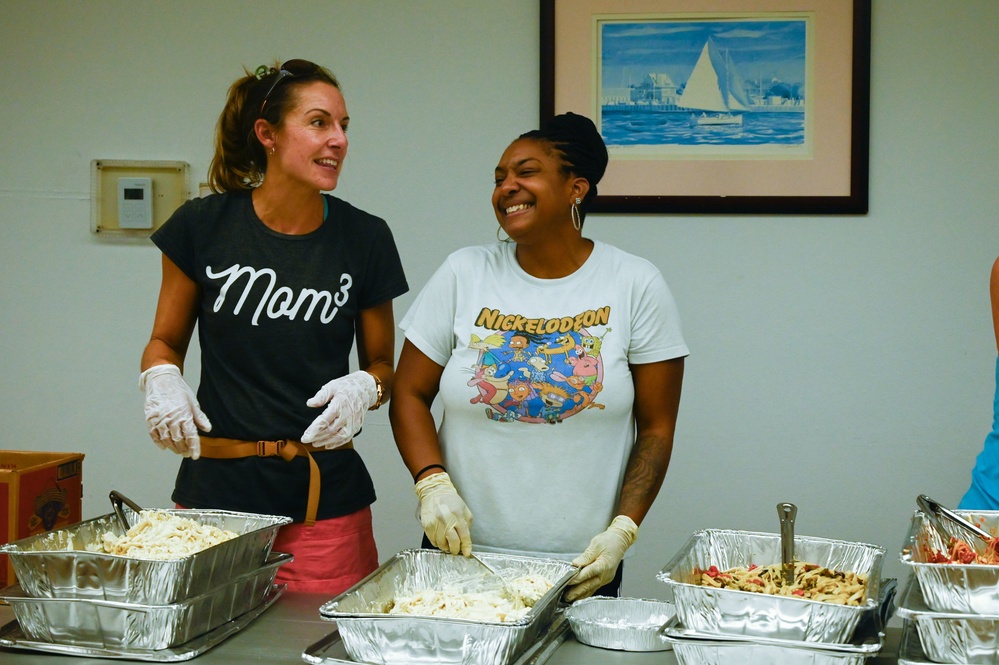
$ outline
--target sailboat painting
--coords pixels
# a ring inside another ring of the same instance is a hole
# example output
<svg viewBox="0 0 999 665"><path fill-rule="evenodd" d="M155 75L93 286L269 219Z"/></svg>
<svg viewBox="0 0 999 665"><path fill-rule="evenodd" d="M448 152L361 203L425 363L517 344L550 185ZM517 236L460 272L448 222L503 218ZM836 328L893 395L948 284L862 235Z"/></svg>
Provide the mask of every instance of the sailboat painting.
<svg viewBox="0 0 999 665"><path fill-rule="evenodd" d="M739 79L734 65L726 53L724 57L709 37L703 48L682 92L675 101L679 108L702 112L699 116L692 116L691 121L697 125L742 125L743 113L749 110L751 103L748 99L744 86Z"/></svg>
<svg viewBox="0 0 999 665"><path fill-rule="evenodd" d="M810 16L806 14L783 15L760 18L652 18L598 21L599 59L597 64L600 129L609 148L622 155L629 150L667 154L806 154L810 146L808 89Z"/></svg>

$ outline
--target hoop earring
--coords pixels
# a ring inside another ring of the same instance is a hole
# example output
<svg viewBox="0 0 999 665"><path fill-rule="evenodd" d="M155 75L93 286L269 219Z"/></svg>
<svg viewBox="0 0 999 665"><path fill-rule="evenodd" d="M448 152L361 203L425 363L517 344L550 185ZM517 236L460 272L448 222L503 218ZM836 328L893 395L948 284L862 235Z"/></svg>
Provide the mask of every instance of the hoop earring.
<svg viewBox="0 0 999 665"><path fill-rule="evenodd" d="M496 234L497 240L500 242L508 243L512 241L513 240L509 237L505 238L500 238L500 231L502 228L499 224L497 227Z"/></svg>
<svg viewBox="0 0 999 665"><path fill-rule="evenodd" d="M570 207L570 211L572 222L574 229L578 231L581 230L582 221L578 207L581 202L581 199L577 197Z"/></svg>

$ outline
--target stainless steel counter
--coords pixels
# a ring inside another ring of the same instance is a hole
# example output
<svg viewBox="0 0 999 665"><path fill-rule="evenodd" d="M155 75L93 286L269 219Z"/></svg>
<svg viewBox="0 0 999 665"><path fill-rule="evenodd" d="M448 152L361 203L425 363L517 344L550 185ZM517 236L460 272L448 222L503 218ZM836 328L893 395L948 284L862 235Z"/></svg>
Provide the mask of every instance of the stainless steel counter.
<svg viewBox="0 0 999 665"><path fill-rule="evenodd" d="M324 595L293 593L284 593L269 609L238 633L190 661L202 665L241 665L253 663L282 664L302 664L302 651L332 631L333 624L320 618L318 608L330 598ZM548 660L547 665L674 665L678 662L672 652L629 653L592 648L577 642L570 636ZM121 664L123 660L52 654L32 650L0 648L0 661L5 665L70 665ZM895 665L900 629L894 627L889 629L885 647L881 656L869 660L868 665ZM8 606L0 604L0 626L14 619L13 610Z"/></svg>

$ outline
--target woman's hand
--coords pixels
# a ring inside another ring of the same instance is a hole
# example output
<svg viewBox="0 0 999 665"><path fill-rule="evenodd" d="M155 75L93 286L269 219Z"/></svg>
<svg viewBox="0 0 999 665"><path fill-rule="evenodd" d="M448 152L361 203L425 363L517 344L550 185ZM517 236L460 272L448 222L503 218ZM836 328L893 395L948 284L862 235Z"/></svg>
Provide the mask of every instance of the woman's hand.
<svg viewBox="0 0 999 665"><path fill-rule="evenodd" d="M379 396L375 378L367 371L360 370L326 383L306 404L315 408L326 406L324 410L305 431L301 439L303 443L310 443L315 446L330 449L336 448L349 442L362 427L365 413L371 408L378 404Z"/></svg>
<svg viewBox="0 0 999 665"><path fill-rule="evenodd" d="M472 550L470 527L472 520L472 514L452 483L447 473L437 473L425 477L416 483L415 491L419 499L418 515L425 532L431 543L436 547L447 553L469 556Z"/></svg>
<svg viewBox="0 0 999 665"><path fill-rule="evenodd" d="M168 449L183 456L198 459L200 455L200 439L197 430L210 431L212 427L208 418L201 409L195 394L183 378L179 368L172 364L160 364L146 370L140 374L140 386L145 392L145 417L149 433L154 443L162 449Z"/></svg>
<svg viewBox="0 0 999 665"><path fill-rule="evenodd" d="M586 550L571 563L581 569L569 582L570 588L565 596L566 601L571 602L591 595L600 588L611 582L627 550L637 539L638 527L632 519L624 515L617 515L606 530L592 538Z"/></svg>

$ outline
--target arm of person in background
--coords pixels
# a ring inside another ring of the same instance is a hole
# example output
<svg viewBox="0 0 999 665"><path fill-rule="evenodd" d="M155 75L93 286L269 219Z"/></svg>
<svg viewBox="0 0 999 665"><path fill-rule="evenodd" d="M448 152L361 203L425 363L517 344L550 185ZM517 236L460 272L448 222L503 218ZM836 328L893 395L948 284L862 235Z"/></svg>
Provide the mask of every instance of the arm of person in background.
<svg viewBox="0 0 999 665"><path fill-rule="evenodd" d="M150 437L161 448L196 459L200 456L200 442L198 428L209 432L211 423L200 407L194 393L182 376L182 368L196 321L200 290L198 285L164 255L162 259L162 280L151 338L144 350L141 360L140 388L145 392L144 412Z"/></svg>
<svg viewBox="0 0 999 665"><path fill-rule="evenodd" d="M324 409L302 434L302 442L329 449L345 445L360 431L366 412L377 408L389 399L394 381L394 334L395 326L392 300L360 311L356 325L356 336L359 370L328 382L306 403L309 407Z"/></svg>
<svg viewBox="0 0 999 665"><path fill-rule="evenodd" d="M442 464L442 456L431 406L439 390L443 367L435 363L407 339L399 359L395 390L395 398L390 406L390 417L396 443L404 462L414 478L415 488L419 501L418 515L425 532L433 545L448 553L470 555L472 546L470 531L472 515L452 483Z"/></svg>
<svg viewBox="0 0 999 665"><path fill-rule="evenodd" d="M993 510L997 508L995 479L997 475L995 460L995 452L999 443L999 356L996 358L996 380L993 401L993 421L991 431L986 435L982 453L977 457L971 473L971 483L956 507L961 510ZM999 257L994 261L991 271L989 285L991 308L997 353L999 353Z"/></svg>
<svg viewBox="0 0 999 665"><path fill-rule="evenodd" d="M999 258L997 258L993 265L990 278L990 294L994 331L997 347L997 352L999 352Z"/></svg>
<svg viewBox="0 0 999 665"><path fill-rule="evenodd" d="M637 538L638 527L651 507L663 483L671 456L681 393L684 359L680 358L655 363L631 365L635 392L636 439L625 472L616 515L608 529L594 537L585 551L572 562L581 569L570 581L566 598L569 602L589 596L601 587L611 582L625 553Z"/></svg>

